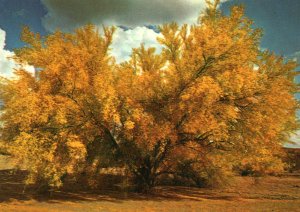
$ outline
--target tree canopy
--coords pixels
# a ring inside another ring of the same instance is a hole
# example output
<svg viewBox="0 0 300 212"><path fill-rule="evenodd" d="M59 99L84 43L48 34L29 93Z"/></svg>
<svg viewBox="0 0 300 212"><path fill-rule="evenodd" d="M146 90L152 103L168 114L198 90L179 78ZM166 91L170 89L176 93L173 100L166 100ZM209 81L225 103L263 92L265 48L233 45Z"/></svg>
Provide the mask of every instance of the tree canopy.
<svg viewBox="0 0 300 212"><path fill-rule="evenodd" d="M137 185L144 188L149 188L155 185L158 178L166 174L176 174L187 177L191 176L196 183L231 172L234 167L245 167L255 172L274 173L282 171L284 165L280 158L282 154L281 145L288 140L290 133L297 129L298 125L295 112L300 107L294 95L300 88L294 81L296 63L291 61L285 62L283 58L259 48L261 30L254 28L252 21L245 17L243 7L233 7L229 16L224 16L217 7L217 2L208 4L208 8L196 24L179 26L175 22L160 27L161 36L157 38L163 47L162 53L157 53L154 48L147 48L143 45L133 50L129 61L118 64L110 54L110 46L115 28L104 28L102 35L92 24L78 29L73 33L64 33L59 31L44 37L24 27L21 40L28 44L23 48L16 50L16 61L34 66L38 73L36 77L21 69L15 72L17 77L13 79L2 79L0 94L4 103L0 138L7 146L11 154L29 169L28 183L45 181L51 186L61 186L65 175L75 176L84 172L97 174L100 167L123 167L131 173Z"/></svg>

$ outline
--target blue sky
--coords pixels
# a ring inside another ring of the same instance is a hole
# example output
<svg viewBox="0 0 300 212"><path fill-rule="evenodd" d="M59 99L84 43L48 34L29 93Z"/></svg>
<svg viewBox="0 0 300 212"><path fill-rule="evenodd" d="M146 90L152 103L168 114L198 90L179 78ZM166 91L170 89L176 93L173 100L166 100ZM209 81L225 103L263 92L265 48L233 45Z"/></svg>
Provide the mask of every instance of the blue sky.
<svg viewBox="0 0 300 212"><path fill-rule="evenodd" d="M256 25L264 30L264 36L262 39L262 47L267 48L274 51L278 54L285 55L289 55L294 53L300 50L300 0L232 0L223 4L221 8L227 12L230 6L234 4L242 4L246 6L246 15L255 21Z"/></svg>
<svg viewBox="0 0 300 212"><path fill-rule="evenodd" d="M19 36L20 38L20 33L22 26L27 25L34 31L45 35L47 33L41 22L41 18L46 15L46 11L44 7L39 0L0 0L0 28L6 32L6 49L11 50L15 48L19 47L23 45L20 41Z"/></svg>
<svg viewBox="0 0 300 212"><path fill-rule="evenodd" d="M160 24L169 21L175 20L181 22L185 21L185 16L175 17L177 9L174 5L188 4L187 2L196 2L196 0L168 0L174 4L169 6L174 9L163 8L164 11L153 13L159 17L153 20L149 11L145 8L136 6L135 10L142 9L144 10L145 15L141 15L142 19L140 23L134 20L129 20L118 23L116 17L113 13L127 8L121 5L120 8L107 5L109 1L101 0L86 0L81 4L76 0L67 0L63 1L53 0L0 0L0 28L6 32L6 49L11 50L22 45L19 39L20 32L22 25L28 25L33 31L38 32L44 35L51 31L56 27L70 29L70 25L75 27L88 22L94 22L95 24L110 23L107 19L116 19L112 24L120 24L132 27L154 24ZM221 5L221 9L227 14L230 7L235 4L243 4L246 8L246 15L255 21L256 25L264 29L264 36L262 40L262 47L274 51L278 54L285 55L290 55L300 50L300 0L231 0L225 2ZM91 7L82 10L87 14L91 9L90 16L84 15L78 17L80 19L69 22L65 20L79 15L69 13L73 10L81 14L82 4L91 4ZM111 11L106 13L107 17L94 15L98 12L92 9L94 5L93 2L99 2L99 6L95 6L101 13L103 9ZM198 3L198 8L195 8L196 12L195 16L203 7L203 3ZM113 2L132 2L132 0L110 0ZM170 17L164 17L161 13L166 12ZM147 8L156 6L148 2ZM184 11L188 13L191 9L188 6ZM124 16L129 16L125 11ZM56 20L52 17L56 15ZM142 0L136 2L144 2ZM64 12L68 14L64 16ZM199 0L198 2L204 2Z"/></svg>
<svg viewBox="0 0 300 212"><path fill-rule="evenodd" d="M136 47L142 42L149 46L153 46L159 49L161 48L156 41L157 32L155 32L153 26L168 22L175 21L180 24L185 23L195 23L200 11L205 9L205 0L105 0L0 0L0 74L4 74L9 75L11 71L16 65L12 61L8 61L5 57L13 55L13 49L24 45L19 39L22 26L27 25L35 32L45 35L58 29L65 31L71 31L75 28L83 25L87 23L93 23L100 26L103 24L119 26L115 35L115 40L112 46L113 50L112 54L120 61L128 59L132 47ZM264 35L261 43L261 47L273 51L277 54L290 58L297 58L300 64L300 0L222 0L221 9L227 15L230 7L235 4L243 4L246 9L246 15L254 20L256 26L264 30Z"/></svg>

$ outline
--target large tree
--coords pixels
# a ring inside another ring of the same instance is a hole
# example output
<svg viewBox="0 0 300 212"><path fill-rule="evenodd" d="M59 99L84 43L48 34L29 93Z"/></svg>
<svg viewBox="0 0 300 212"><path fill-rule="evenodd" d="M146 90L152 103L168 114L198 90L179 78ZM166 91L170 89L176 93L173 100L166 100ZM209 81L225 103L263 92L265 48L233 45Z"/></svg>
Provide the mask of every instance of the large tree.
<svg viewBox="0 0 300 212"><path fill-rule="evenodd" d="M155 185L158 177L170 173L191 178L198 184L232 170L233 166L244 166L254 171L267 172L277 172L282 170L283 164L280 159L282 143L287 141L291 132L298 128L295 113L299 105L293 95L300 89L294 82L296 64L292 62L284 62L283 58L259 49L261 31L253 28L252 21L245 17L241 7L233 7L229 16L225 16L217 9L218 1L208 4L208 9L199 19L198 24L180 27L174 23L161 26L158 40L164 47L161 53L157 54L154 48L141 47L133 50L130 60L121 64L116 64L114 59L109 53L109 46L112 41L114 28L105 28L102 37L94 26L89 25L70 33L56 32L45 37L33 33L27 28L23 29L22 39L28 45L16 51L16 61L33 65L38 72L38 76L32 76L24 70L17 70L15 79L2 79L1 88L1 97L4 102L1 132L1 140L6 143L10 151L20 162L25 164L30 173L28 182L46 181L50 186L61 186L63 176L87 172L97 174L100 167L116 166L124 167L130 172L139 188L147 189Z"/></svg>

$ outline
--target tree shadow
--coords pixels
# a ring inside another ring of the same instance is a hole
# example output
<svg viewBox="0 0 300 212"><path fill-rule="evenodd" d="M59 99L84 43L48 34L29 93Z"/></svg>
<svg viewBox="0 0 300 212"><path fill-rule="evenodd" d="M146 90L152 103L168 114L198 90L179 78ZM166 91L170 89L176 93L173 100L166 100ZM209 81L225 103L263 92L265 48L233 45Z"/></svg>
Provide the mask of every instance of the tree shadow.
<svg viewBox="0 0 300 212"><path fill-rule="evenodd" d="M42 193L38 193L34 187L26 187L26 190L24 191L25 186L24 181L28 173L24 170L17 170L8 169L6 170L0 170L0 203L6 203L17 200L23 202L21 201L35 200L40 202L55 203L61 203L67 201L73 202L92 201L105 201L117 203L120 203L127 200L141 200L145 201L149 200L154 201L179 201L183 200L202 201L203 199L220 200L226 200L231 201L237 198L234 194L226 194L209 189L203 189L187 187L171 186L156 187L151 193L145 194L108 189L104 190L93 190L85 188L75 189L77 188L69 189L64 189Z"/></svg>

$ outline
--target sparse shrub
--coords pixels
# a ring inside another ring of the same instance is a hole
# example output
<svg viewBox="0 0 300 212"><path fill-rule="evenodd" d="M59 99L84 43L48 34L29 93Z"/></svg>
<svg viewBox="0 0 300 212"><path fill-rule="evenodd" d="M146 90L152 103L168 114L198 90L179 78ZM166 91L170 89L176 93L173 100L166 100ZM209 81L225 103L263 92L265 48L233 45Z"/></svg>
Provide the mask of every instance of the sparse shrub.
<svg viewBox="0 0 300 212"><path fill-rule="evenodd" d="M273 154L277 150L272 149L274 150L261 149L256 151L256 154L244 157L241 161L235 168L242 176L255 176L274 175L278 175L282 173L283 173L287 166L287 164L283 162L282 157L283 156L280 157Z"/></svg>

